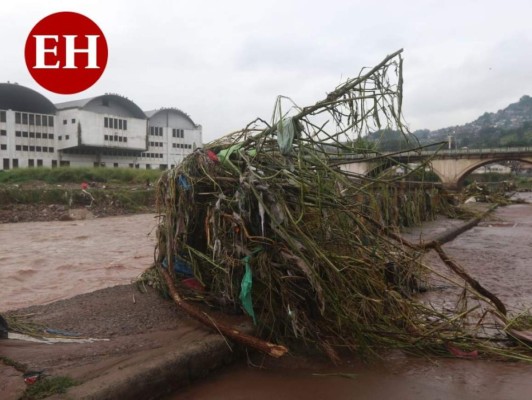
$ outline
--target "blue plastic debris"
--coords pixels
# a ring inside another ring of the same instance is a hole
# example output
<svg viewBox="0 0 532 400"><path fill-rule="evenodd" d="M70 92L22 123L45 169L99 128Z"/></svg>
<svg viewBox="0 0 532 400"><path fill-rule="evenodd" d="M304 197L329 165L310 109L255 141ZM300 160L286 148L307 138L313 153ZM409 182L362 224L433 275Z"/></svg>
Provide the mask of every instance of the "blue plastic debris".
<svg viewBox="0 0 532 400"><path fill-rule="evenodd" d="M182 259L178 257L175 258L175 259L173 268L175 273L183 275L187 277L193 277L194 275L192 270L187 262ZM162 262L162 266L167 269L168 263L166 257Z"/></svg>
<svg viewBox="0 0 532 400"><path fill-rule="evenodd" d="M186 191L190 190L191 188L190 184L189 184L187 179L185 175L181 174L180 173L178 180L180 186Z"/></svg>

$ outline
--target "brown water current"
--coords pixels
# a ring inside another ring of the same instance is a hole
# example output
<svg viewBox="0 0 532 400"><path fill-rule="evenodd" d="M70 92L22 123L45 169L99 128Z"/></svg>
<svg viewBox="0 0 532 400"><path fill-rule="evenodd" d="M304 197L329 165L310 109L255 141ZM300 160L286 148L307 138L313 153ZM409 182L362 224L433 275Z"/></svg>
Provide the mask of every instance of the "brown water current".
<svg viewBox="0 0 532 400"><path fill-rule="evenodd" d="M63 221L0 224L0 312L41 304L72 297L76 295L115 285L129 283L144 271L153 261L153 257L156 220L153 214L74 221Z"/></svg>

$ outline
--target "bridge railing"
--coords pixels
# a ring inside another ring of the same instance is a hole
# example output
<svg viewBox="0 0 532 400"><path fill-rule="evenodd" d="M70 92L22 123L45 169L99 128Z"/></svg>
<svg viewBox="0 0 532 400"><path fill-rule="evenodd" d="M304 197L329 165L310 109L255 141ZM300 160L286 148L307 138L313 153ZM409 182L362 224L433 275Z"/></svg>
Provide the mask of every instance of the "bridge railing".
<svg viewBox="0 0 532 400"><path fill-rule="evenodd" d="M347 160L363 160L372 159L378 157L390 157L388 156L406 157L410 156L415 157L425 156L430 157L437 155L469 155L467 154L476 155L480 154L507 153L532 153L532 147L507 147L503 148L483 148L477 149L473 148L449 149L442 149L438 151L416 151L394 152L390 152L382 153L372 152L360 154L338 155L337 158Z"/></svg>

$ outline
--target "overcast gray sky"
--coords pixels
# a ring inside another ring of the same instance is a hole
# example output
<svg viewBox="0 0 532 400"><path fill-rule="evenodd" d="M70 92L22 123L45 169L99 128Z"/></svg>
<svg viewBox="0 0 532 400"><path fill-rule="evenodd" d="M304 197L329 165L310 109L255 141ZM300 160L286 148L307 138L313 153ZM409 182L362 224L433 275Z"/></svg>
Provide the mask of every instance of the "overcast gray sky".
<svg viewBox="0 0 532 400"><path fill-rule="evenodd" d="M173 1L163 0L137 1L131 0L5 1L0 6L0 36L2 40L0 63L0 81L15 82L39 91L56 103L111 92L126 96L145 110L163 107L177 107L188 113L196 123L202 124L206 142L240 128L258 116L269 120L277 94L289 96L300 106L310 105L321 99L347 77L356 77L362 67L374 65L399 48L404 48L405 70L404 115L411 130L426 128L434 129L468 122L486 111L496 111L526 94L532 95L532 0L395 1L291 0L219 0ZM95 21L106 35L109 51L108 67L100 80L85 92L68 96L57 95L40 88L27 71L24 59L24 44L31 29L43 17L58 11L72 11L84 14Z"/></svg>

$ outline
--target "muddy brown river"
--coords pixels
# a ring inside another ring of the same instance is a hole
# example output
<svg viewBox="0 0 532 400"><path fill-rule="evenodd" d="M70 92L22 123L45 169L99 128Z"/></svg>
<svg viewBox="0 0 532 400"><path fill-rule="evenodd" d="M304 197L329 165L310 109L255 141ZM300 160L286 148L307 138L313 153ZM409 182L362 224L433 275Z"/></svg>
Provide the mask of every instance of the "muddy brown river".
<svg viewBox="0 0 532 400"><path fill-rule="evenodd" d="M266 359L253 359L253 364L244 361L227 367L167 399L187 399L397 399L532 399L532 364L452 359L420 359L393 352L382 360L366 364L354 359L346 365L336 368L302 359L288 359L277 361ZM0 312L50 302L105 287L129 282L140 274L151 262L153 257L155 220L152 214L81 221L0 224ZM449 255L460 262L472 276L502 299L511 311L532 308L532 204L522 204L499 208L491 218L445 245ZM431 237L458 222L441 219L405 233L411 238ZM429 255L426 261L437 263L436 258Z"/></svg>

